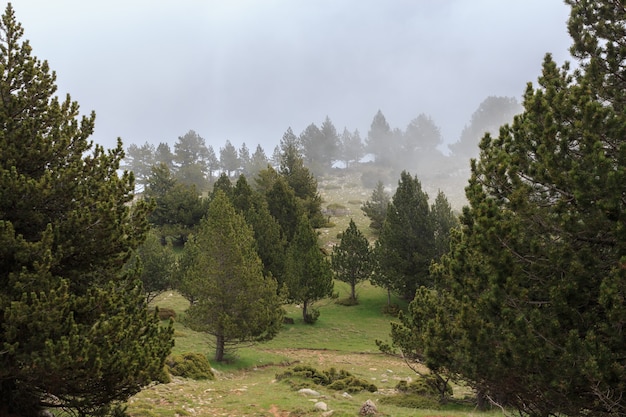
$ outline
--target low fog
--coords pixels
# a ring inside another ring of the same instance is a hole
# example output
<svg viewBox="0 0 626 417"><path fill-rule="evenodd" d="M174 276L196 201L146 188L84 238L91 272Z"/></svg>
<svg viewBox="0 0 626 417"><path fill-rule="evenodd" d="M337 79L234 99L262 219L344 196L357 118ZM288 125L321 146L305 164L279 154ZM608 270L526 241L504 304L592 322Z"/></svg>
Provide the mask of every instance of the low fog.
<svg viewBox="0 0 626 417"><path fill-rule="evenodd" d="M312 123L321 124L328 115L339 132L359 130L364 139L377 112L381 109L391 127L404 130L420 113L429 116L439 128L445 145L458 142L472 115L487 97L512 97L520 101L527 82L536 81L544 54L550 51L558 63L567 60L570 41L566 29L568 8L559 0L498 0L312 1L141 1L84 2L77 0L17 0L12 4L38 59L46 59L58 75L59 95L70 94L85 114L93 110L97 113L94 141L110 148L120 136L125 144L173 142L192 129L218 150L228 139L237 148L244 142L252 149L260 143L269 156L289 126L298 135Z"/></svg>

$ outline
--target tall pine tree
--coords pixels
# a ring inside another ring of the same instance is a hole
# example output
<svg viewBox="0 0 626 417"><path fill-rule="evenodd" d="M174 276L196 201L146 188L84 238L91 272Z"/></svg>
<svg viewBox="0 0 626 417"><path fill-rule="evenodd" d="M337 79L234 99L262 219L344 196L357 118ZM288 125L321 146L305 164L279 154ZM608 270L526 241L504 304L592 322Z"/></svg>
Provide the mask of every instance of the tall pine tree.
<svg viewBox="0 0 626 417"><path fill-rule="evenodd" d="M626 11L620 1L567 1L572 7L569 30L574 40L573 55L580 59L578 70L571 72L567 64L559 68L548 54L537 86L529 85L523 98L524 112L494 138L487 135L482 139L480 159L472 164L472 175L466 193L469 204L461 216L462 228L453 238L452 250L434 269L445 314L437 314L429 327L430 336L423 343L446 340L447 351L426 345L425 351L438 353L428 358L467 379L481 394L530 416L562 415L619 416L626 414L626 336L622 330L626 324L626 227L626 166L625 63Z"/></svg>
<svg viewBox="0 0 626 417"><path fill-rule="evenodd" d="M125 400L161 374L165 358L171 349L172 328L160 328L157 317L147 314L137 270L124 268L133 251L143 240L148 226L146 217L149 206L141 202L132 204L134 186L132 173L117 174L124 151L120 141L115 149L107 151L87 140L93 131L95 115L79 118L79 105L68 96L61 102L56 96L55 75L45 63L32 56L29 42L21 41L23 30L9 4L0 21L0 195L0 415L34 416L44 407L64 407L82 416L93 413L105 413L114 402Z"/></svg>
<svg viewBox="0 0 626 417"><path fill-rule="evenodd" d="M298 219L296 230L293 238L289 243L286 254L285 269L285 280L291 301L301 304L305 323L311 324L315 322L318 312L310 309L314 302L332 295L333 283L331 267L319 247L317 234L310 224L306 215L301 215Z"/></svg>
<svg viewBox="0 0 626 417"><path fill-rule="evenodd" d="M217 190L197 234L187 243L185 251L189 250L192 255L192 260L185 272L188 291L192 294L195 301L189 308L186 315L186 324L196 330L205 332L216 337L215 361L224 361L227 347L241 342L270 339L276 335L282 325L283 312L275 278L263 276L263 265L257 253L252 230L241 214L237 213L227 197L221 190Z"/></svg>

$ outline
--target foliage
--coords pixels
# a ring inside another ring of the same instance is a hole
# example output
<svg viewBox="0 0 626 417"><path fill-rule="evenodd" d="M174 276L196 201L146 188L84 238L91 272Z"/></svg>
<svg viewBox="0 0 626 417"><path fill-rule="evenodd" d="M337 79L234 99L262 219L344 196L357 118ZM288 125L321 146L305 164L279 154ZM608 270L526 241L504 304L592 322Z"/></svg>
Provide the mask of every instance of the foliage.
<svg viewBox="0 0 626 417"><path fill-rule="evenodd" d="M393 148L392 143L393 134L389 125L381 110L378 110L372 121L371 126L366 139L366 151L374 156L376 164L383 166L391 166L393 161L393 156L392 152Z"/></svg>
<svg viewBox="0 0 626 417"><path fill-rule="evenodd" d="M204 138L194 131L190 130L184 135L179 137L174 145L174 161L176 165L175 175L178 180L185 185L189 186L193 185L200 191L206 190L208 186L207 177L209 169L209 160L211 156L209 149L206 145Z"/></svg>
<svg viewBox="0 0 626 417"><path fill-rule="evenodd" d="M348 168L359 163L365 154L365 148L360 136L358 129L351 133L346 127L339 139L340 140L339 153L340 159L345 163L345 167Z"/></svg>
<svg viewBox="0 0 626 417"><path fill-rule="evenodd" d="M220 148L220 155L219 159L221 168L229 178L232 174L238 170L241 164L240 163L239 157L236 149L229 140L227 140L224 147Z"/></svg>
<svg viewBox="0 0 626 417"><path fill-rule="evenodd" d="M388 207L385 221L374 250L374 254L377 265L374 277L374 282L392 291L397 292L409 300L413 298L416 289L421 285L432 285L428 269L433 258L434 235L433 224L428 203L428 195L422 190L420 181L403 170L396 191Z"/></svg>
<svg viewBox="0 0 626 417"><path fill-rule="evenodd" d="M144 195L147 200L154 200L155 206L149 216L149 220L152 225L157 227L161 237L164 241L169 237L173 238L175 244L182 245L186 240L188 235L199 223L206 210L206 202L199 195L195 185L186 185L174 178L165 164L160 164L153 167Z"/></svg>
<svg viewBox="0 0 626 417"><path fill-rule="evenodd" d="M215 376L212 370L210 363L204 354L195 352L189 352L181 354L172 354L168 356L165 362L167 370L172 376L176 376L198 380L203 380L205 379L214 380Z"/></svg>
<svg viewBox="0 0 626 417"><path fill-rule="evenodd" d="M79 118L79 105L68 96L61 102L56 95L55 75L45 63L32 56L28 41L21 41L23 31L9 3L0 21L0 94L3 98L0 109L0 328L0 414L33 416L44 407L63 407L81 416L110 409L111 404L126 400L161 374L164 361L171 348L172 328L160 326L157 316L147 314L137 270L124 268L132 253L143 240L148 227L146 217L150 206L142 202L132 205L134 186L132 173L117 171L124 152L121 144L108 152L87 140L93 131L95 114Z"/></svg>
<svg viewBox="0 0 626 417"><path fill-rule="evenodd" d="M292 241L288 245L285 266L285 280L291 301L302 305L302 316L306 323L314 316L308 316L310 305L315 302L331 295L333 290L332 272L329 263L325 258L318 244L317 234L310 224L306 216L302 215L298 220L297 228Z"/></svg>
<svg viewBox="0 0 626 417"><path fill-rule="evenodd" d="M136 183L141 186L145 186L151 171L151 167L155 164L155 150L154 146L146 142L141 146L134 144L128 146L124 159L125 164L121 167L134 173Z"/></svg>
<svg viewBox="0 0 626 417"><path fill-rule="evenodd" d="M515 97L489 96L481 102L476 111L472 114L469 125L464 127L458 142L454 143L449 146L452 152L453 156L467 160L478 157L480 140L487 131L492 135L497 135L501 126L512 122L515 115L519 114L523 109Z"/></svg>
<svg viewBox="0 0 626 417"><path fill-rule="evenodd" d="M281 227L282 235L286 242L290 242L294 237L296 231L298 219L303 211L300 205L293 190L283 177L276 177L273 182L270 188L265 195L269 212L276 220ZM269 167L268 172L275 171Z"/></svg>
<svg viewBox="0 0 626 417"><path fill-rule="evenodd" d="M184 250L190 253L184 272L187 291L193 295L194 302L187 311L184 321L189 327L215 336L216 340L215 360L219 362L224 361L225 345L252 341L266 340L274 337L281 327L283 312L278 294L276 281L271 277L264 277L262 263L257 254L252 231L241 214L238 214L224 193L218 190L210 204L207 215L202 221L197 234L187 244Z"/></svg>
<svg viewBox="0 0 626 417"><path fill-rule="evenodd" d="M266 277L276 277L280 291L283 285L283 276L286 246L286 242L285 238L281 233L281 229L280 225L277 221L270 213L267 202L260 193L254 191L249 185L245 176L241 175L239 178L233 190L233 204L236 209L244 215L246 221L253 229L257 252L263 264L263 272Z"/></svg>
<svg viewBox="0 0 626 417"><path fill-rule="evenodd" d="M447 351L425 344L427 360L463 375L481 394L530 416L561 415L619 416L625 413L626 339L621 329L626 321L626 311L623 300L626 294L626 247L624 198L626 179L626 156L624 98L624 6L611 1L567 1L572 7L569 28L574 41L572 52L580 61L578 70L571 72L567 63L560 69L548 54L537 86L529 85L524 96L524 112L494 138L487 134L482 140L480 159L472 163L472 174L466 193L469 203L461 216L462 229L453 236L451 253L433 268L445 307L444 311L438 311L428 329L432 342L447 344Z"/></svg>
<svg viewBox="0 0 626 417"><path fill-rule="evenodd" d="M355 393L363 391L374 392L378 390L376 386L363 379L355 377L349 372L342 369L338 371L334 368L322 371L307 365L299 365L275 376L278 381L285 380L289 381L294 388L298 389L303 387L303 382L310 381L315 385L323 386L336 391L342 391L350 393Z"/></svg>
<svg viewBox="0 0 626 417"><path fill-rule="evenodd" d="M337 279L349 284L351 288L351 293L350 298L356 301L356 286L371 277L374 265L373 255L368 240L360 231L352 219L351 219L348 227L343 234L339 245L333 247L331 259L331 265Z"/></svg>
<svg viewBox="0 0 626 417"><path fill-rule="evenodd" d="M171 244L164 244L155 232L149 232L143 244L137 249L136 260L141 267L140 279L142 283L142 288L145 295L146 304L148 304L159 294L172 287L172 280L176 259ZM128 267L133 267L135 262L131 262Z"/></svg>
<svg viewBox="0 0 626 417"><path fill-rule="evenodd" d="M293 191L303 212L306 213L310 221L314 228L322 227L326 222L321 212L322 201L317 188L317 181L308 168L304 166L304 161L300 151L299 142L286 133L281 144L282 152L278 172L286 181L289 186Z"/></svg>
<svg viewBox="0 0 626 417"><path fill-rule="evenodd" d="M437 165L440 165L443 159L443 155L438 148L444 141L439 128L431 117L425 114L420 114L410 122L402 136L397 159L401 167L410 167L416 171L420 177L425 176L436 170Z"/></svg>
<svg viewBox="0 0 626 417"><path fill-rule="evenodd" d="M370 228L376 231L380 231L385 220L390 200L389 194L385 191L383 182L379 180L376 185L372 193L370 200L367 200L361 207L361 209L366 216L370 219Z"/></svg>

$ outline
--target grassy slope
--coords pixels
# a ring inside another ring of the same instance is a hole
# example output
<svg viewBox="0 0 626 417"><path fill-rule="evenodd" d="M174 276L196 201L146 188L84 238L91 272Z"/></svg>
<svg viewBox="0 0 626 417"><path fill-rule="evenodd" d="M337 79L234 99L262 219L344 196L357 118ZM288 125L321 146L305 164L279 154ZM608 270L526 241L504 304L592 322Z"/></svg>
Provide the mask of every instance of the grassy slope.
<svg viewBox="0 0 626 417"><path fill-rule="evenodd" d="M361 405L369 398L376 402L383 396L390 394L399 380L414 378L415 374L399 359L380 354L375 344L376 339L388 339L391 318L382 314L381 310L387 301L386 292L365 283L358 287L359 305L349 307L338 305L332 300L325 300L315 305L322 312L318 322L312 326L303 324L300 309L292 305L286 307L287 316L294 319L295 324L285 325L283 331L274 339L265 343L238 349L231 364L213 364L217 371L217 379L213 381L196 381L175 378L170 384L156 385L146 389L131 399L128 411L133 416L183 416L187 415L252 416L313 416L322 414L313 408L314 400L304 397L293 390L284 382L277 382L274 376L296 363L309 364L319 369L344 369L377 385L379 393L363 392L347 398L336 392L319 388L326 402L333 411L333 417L356 416ZM330 203L339 203L350 209L348 214L331 219L335 226L321 231L320 240L329 248L339 240L335 236L347 227L349 219L353 218L362 231L369 233L368 222L360 210L360 202L368 200L370 193L355 185L354 181L343 179L341 183L326 181L320 182L320 191L325 202L324 207ZM201 352L212 358L211 337L190 330L177 323L175 352ZM502 415L496 412L488 414L456 409L422 410L379 405L379 410L383 415L400 417L445 415L449 416ZM159 306L172 308L181 314L187 306L187 301L175 293L165 293L155 301ZM347 297L349 289L346 284L338 282L334 288L340 299ZM455 395L464 396L464 388L456 387ZM394 298L391 302L403 304Z"/></svg>

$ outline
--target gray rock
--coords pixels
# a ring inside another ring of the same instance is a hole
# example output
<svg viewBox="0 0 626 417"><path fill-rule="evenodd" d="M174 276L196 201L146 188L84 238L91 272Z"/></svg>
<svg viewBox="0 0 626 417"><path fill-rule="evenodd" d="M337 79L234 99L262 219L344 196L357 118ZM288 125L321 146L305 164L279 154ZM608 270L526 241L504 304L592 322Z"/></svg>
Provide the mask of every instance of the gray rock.
<svg viewBox="0 0 626 417"><path fill-rule="evenodd" d="M359 412L359 416L372 416L377 414L377 409L376 405L372 401L368 399L362 406Z"/></svg>
<svg viewBox="0 0 626 417"><path fill-rule="evenodd" d="M314 403L314 407L316 410L323 411L328 411L328 407L326 403L321 401Z"/></svg>
<svg viewBox="0 0 626 417"><path fill-rule="evenodd" d="M314 390L307 388L303 388L298 391L298 393L306 395L315 396L317 397L320 396L320 393Z"/></svg>

